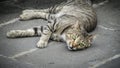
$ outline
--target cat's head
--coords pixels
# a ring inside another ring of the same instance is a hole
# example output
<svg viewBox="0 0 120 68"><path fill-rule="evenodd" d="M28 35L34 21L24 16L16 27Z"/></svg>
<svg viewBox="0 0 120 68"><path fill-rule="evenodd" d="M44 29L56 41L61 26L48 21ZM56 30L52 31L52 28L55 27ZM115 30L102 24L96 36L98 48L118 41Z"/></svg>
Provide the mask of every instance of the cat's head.
<svg viewBox="0 0 120 68"><path fill-rule="evenodd" d="M69 50L78 50L86 48L91 46L91 45L94 35L87 34L87 33L83 28L83 27L78 24L74 24L76 25L73 25L66 35L67 41L67 45Z"/></svg>

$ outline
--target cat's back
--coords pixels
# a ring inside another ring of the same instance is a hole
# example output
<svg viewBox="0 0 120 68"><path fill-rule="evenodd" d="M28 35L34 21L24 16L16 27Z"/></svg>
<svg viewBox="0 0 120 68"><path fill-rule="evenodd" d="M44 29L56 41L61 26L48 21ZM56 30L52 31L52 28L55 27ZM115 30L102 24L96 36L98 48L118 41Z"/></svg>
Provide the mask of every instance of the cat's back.
<svg viewBox="0 0 120 68"><path fill-rule="evenodd" d="M97 19L96 14L93 8L91 8L93 7L87 4L66 4L68 5L64 5L61 11L56 14L56 17L59 18L62 16L64 17L64 14L66 17L66 15L75 17L72 19L72 18L69 19L68 17L68 20L72 20L75 18L78 19L79 19L80 23L83 23L85 28L88 32L92 31L96 26L97 22L96 23Z"/></svg>
<svg viewBox="0 0 120 68"><path fill-rule="evenodd" d="M94 12L93 8L87 4L68 4L64 5L61 11L56 14L57 17L59 17L65 14L68 15L72 15L78 17L82 17L86 15L84 14L89 14L87 13L91 14L95 13Z"/></svg>

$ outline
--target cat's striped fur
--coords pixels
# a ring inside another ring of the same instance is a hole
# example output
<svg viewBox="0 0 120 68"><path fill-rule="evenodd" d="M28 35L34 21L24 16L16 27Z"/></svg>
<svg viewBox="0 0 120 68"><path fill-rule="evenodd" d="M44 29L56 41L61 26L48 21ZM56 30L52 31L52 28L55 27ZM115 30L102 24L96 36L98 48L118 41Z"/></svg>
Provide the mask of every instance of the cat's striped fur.
<svg viewBox="0 0 120 68"><path fill-rule="evenodd" d="M30 29L24 30L11 30L11 31L7 33L7 37L13 37L11 38L18 37L34 36L38 36L41 35L40 39L37 44L37 47L43 48L47 46L49 38L50 39L60 41L65 41L67 43L68 49L73 50L77 50L85 48L90 46L91 44L93 35L90 35L89 32L93 31L95 29L97 22L96 14L91 5L90 6L87 2L83 2L87 0L79 0L79 3L78 0L74 0L76 1L71 1L52 7L47 9L35 10L24 10L22 14L20 15L20 19L23 20L27 20L35 18L42 18L48 20L48 24L46 26L42 26L36 27Z"/></svg>

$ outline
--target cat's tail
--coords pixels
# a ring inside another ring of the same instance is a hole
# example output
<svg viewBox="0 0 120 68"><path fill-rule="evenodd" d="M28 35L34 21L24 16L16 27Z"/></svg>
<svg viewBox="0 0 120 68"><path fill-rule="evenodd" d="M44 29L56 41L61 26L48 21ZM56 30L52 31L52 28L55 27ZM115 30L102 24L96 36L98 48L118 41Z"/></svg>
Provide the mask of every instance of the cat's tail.
<svg viewBox="0 0 120 68"><path fill-rule="evenodd" d="M9 38L13 38L22 37L27 37L40 36L41 34L41 32L42 28L40 27L35 27L30 29L24 30L12 30L8 32L7 32L6 36Z"/></svg>

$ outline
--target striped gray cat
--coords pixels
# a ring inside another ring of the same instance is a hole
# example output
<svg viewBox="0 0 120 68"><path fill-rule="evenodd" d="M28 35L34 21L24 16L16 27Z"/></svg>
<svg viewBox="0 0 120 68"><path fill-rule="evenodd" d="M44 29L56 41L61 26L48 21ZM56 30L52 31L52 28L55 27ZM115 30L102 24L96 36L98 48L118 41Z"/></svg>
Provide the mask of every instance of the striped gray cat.
<svg viewBox="0 0 120 68"><path fill-rule="evenodd" d="M94 30L96 26L97 22L97 19L96 14L90 3L91 3L90 0L72 0L74 1L69 1L65 3L63 3L47 9L31 10L24 10L20 16L20 20L28 20L36 18L40 18L45 19L49 22L48 23L46 26L41 26L28 29L24 30L12 30L7 33L7 37L11 38L22 37L39 36L41 36L40 39L37 44L37 47L42 48L48 47L47 46L49 39L55 40L58 41L62 41L66 42L69 50L78 50L86 48L91 46L92 40L94 36L89 33Z"/></svg>

